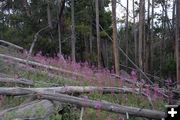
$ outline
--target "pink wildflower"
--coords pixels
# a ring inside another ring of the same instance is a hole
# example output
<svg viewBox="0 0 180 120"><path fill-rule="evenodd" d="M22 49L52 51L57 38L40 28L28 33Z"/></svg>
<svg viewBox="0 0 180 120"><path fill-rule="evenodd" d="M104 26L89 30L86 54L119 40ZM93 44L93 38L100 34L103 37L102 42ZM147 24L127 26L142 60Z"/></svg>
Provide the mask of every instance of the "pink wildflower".
<svg viewBox="0 0 180 120"><path fill-rule="evenodd" d="M96 109L100 109L102 106L100 102L96 102L95 107Z"/></svg>
<svg viewBox="0 0 180 120"><path fill-rule="evenodd" d="M131 78L133 81L137 81L138 78L137 74L135 70L132 70L131 73Z"/></svg>
<svg viewBox="0 0 180 120"><path fill-rule="evenodd" d="M149 96L150 96L150 87L151 86L147 85L145 91L146 95Z"/></svg>
<svg viewBox="0 0 180 120"><path fill-rule="evenodd" d="M160 85L156 84L154 86L154 97L153 95L154 100L158 98L159 96L159 86Z"/></svg>

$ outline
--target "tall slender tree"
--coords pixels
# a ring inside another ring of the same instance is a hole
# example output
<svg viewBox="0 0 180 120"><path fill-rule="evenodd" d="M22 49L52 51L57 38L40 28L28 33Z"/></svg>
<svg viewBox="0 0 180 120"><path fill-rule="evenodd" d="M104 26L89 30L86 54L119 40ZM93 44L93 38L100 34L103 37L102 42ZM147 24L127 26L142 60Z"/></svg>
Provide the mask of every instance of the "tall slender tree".
<svg viewBox="0 0 180 120"><path fill-rule="evenodd" d="M116 15L116 0L112 0L112 19L113 33L113 52L114 56L115 70L116 74L119 74L119 68L120 70L119 65L119 52L118 47L119 43L118 45L117 34L117 30Z"/></svg>
<svg viewBox="0 0 180 120"><path fill-rule="evenodd" d="M72 33L71 34L71 55L72 59L71 57L72 61L76 61L75 54L76 49L75 48L76 41L75 28L75 23L74 10L74 0L71 0L71 23L72 21L71 29Z"/></svg>
<svg viewBox="0 0 180 120"><path fill-rule="evenodd" d="M150 0L148 0L148 5L147 10L148 8L147 14L148 12L147 17L147 27L146 38L145 51L146 49L145 53L146 52L145 56L146 54L145 59L145 63L144 70L145 72L149 72L150 66L151 60L150 62L151 58L150 60L151 55L151 51L150 50L151 46L150 33L150 22L151 24L150 19Z"/></svg>
<svg viewBox="0 0 180 120"><path fill-rule="evenodd" d="M129 34L128 36L129 22L129 0L127 0L126 14L126 29L125 27L126 31L125 29L126 33L126 36L125 34L126 40L125 38L126 42L126 54L129 55L129 51L128 53L129 47L129 36L128 38ZM126 56L126 66L128 66L128 59Z"/></svg>
<svg viewBox="0 0 180 120"><path fill-rule="evenodd" d="M152 4L151 17L151 33L150 31L151 35L151 39L150 37L151 45L151 46L150 50L151 48L150 53L151 51L150 55L151 53L150 57L151 55L150 60L151 58L150 62L151 60L150 67L151 73L154 73L153 70L154 72L153 68L153 64L154 58L153 60L154 56L154 52L153 45L153 41L154 37L153 39L154 35L154 30L153 32L154 28L154 0L152 0Z"/></svg>
<svg viewBox="0 0 180 120"><path fill-rule="evenodd" d="M178 88L180 88L180 1L178 0L176 0L176 74L177 78L176 76L177 80Z"/></svg>
<svg viewBox="0 0 180 120"><path fill-rule="evenodd" d="M132 6L133 10L133 32L134 46L134 55L136 65L138 62L137 63L138 59L138 57L137 52L138 54L137 50L138 52L137 41L137 34L136 25L137 27L136 23L136 19L135 6L135 0L133 0Z"/></svg>
<svg viewBox="0 0 180 120"><path fill-rule="evenodd" d="M101 65L101 58L100 55L101 57L100 53L101 55L100 48L100 34L99 21L99 0L95 0L96 16L96 28L97 42L97 57L98 67L102 66Z"/></svg>
<svg viewBox="0 0 180 120"><path fill-rule="evenodd" d="M49 28L53 29L52 28L52 23L51 14L50 5L50 1L48 0L47 3L47 14L48 24Z"/></svg>
<svg viewBox="0 0 180 120"><path fill-rule="evenodd" d="M61 24L61 19L59 15L59 14L61 7L61 1L58 1L58 9L57 7L58 11L57 13L58 25L58 36L59 48L59 52L60 56L62 53L61 40L61 26L60 22Z"/></svg>
<svg viewBox="0 0 180 120"><path fill-rule="evenodd" d="M143 69L143 42L145 33L144 29L145 23L145 1L144 0L140 0L140 6L139 21L139 52L138 50L139 58L139 65L140 69L144 70Z"/></svg>

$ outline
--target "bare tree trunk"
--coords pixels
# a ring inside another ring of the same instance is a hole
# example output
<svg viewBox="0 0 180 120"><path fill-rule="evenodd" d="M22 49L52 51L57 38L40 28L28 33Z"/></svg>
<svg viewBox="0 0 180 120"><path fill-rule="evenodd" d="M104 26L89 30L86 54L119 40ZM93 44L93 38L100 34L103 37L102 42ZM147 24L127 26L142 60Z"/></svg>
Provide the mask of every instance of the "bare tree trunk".
<svg viewBox="0 0 180 120"><path fill-rule="evenodd" d="M128 24L129 18L129 0L127 0L127 4L126 13L126 35L125 36L126 40L125 38L126 42L126 53L128 57L129 55L129 51L128 53L129 47L129 40L127 39L129 39L128 35L129 37L128 33L129 23ZM128 59L126 56L126 66L128 66Z"/></svg>
<svg viewBox="0 0 180 120"><path fill-rule="evenodd" d="M139 58L139 67L142 71L143 69L143 52L142 49L143 51L143 46L144 32L144 28L145 24L144 26L145 22L145 1L144 0L140 0L140 6L139 21L139 52L138 50Z"/></svg>
<svg viewBox="0 0 180 120"><path fill-rule="evenodd" d="M173 0L173 5L172 18L172 27L174 32L175 30L174 31L175 26L174 28L175 24L175 16L176 10L175 12L176 6L176 0Z"/></svg>
<svg viewBox="0 0 180 120"><path fill-rule="evenodd" d="M93 44L92 46L93 42L93 33L92 29L94 28L92 26L93 22L91 17L90 26L90 35L89 39L90 43L89 41L90 45L89 43L90 49L90 54L92 57L93 49Z"/></svg>
<svg viewBox="0 0 180 120"><path fill-rule="evenodd" d="M165 23L166 25L165 21L166 23L165 18L165 10L164 9L165 3L163 3L162 8L163 9L162 12L162 31L163 29L162 34L162 38L160 40L160 60L159 61L160 65L159 63L160 67L160 78L162 78L162 68L164 61L163 56L164 50L163 51L164 47L165 31L166 28Z"/></svg>
<svg viewBox="0 0 180 120"><path fill-rule="evenodd" d="M60 56L62 53L61 40L61 23L60 25L61 21L61 17L59 17L59 13L61 8L60 9L61 5L59 1L58 3L58 12L56 13L58 13L57 17L58 21L58 34L59 48L59 52Z"/></svg>
<svg viewBox="0 0 180 120"><path fill-rule="evenodd" d="M89 42L88 44L89 40L88 42L87 37L84 33L83 38L84 36L84 45L85 49L84 54L85 60L88 60L89 58L89 53L88 55L89 51L88 52L89 48L88 50L89 45L88 47Z"/></svg>
<svg viewBox="0 0 180 120"><path fill-rule="evenodd" d="M150 62L151 58L151 51L150 50L151 46L150 31L150 0L148 0L148 9L147 20L148 18L147 23L147 27L148 25L146 35L147 35L145 45L146 45L145 48L146 55L145 58L145 63L144 70L145 72L149 72L150 68L150 66L151 60Z"/></svg>
<svg viewBox="0 0 180 120"><path fill-rule="evenodd" d="M104 56L105 66L108 67L108 60L109 56L108 47L108 43L107 45L108 40L105 39L104 43L103 44L103 52Z"/></svg>
<svg viewBox="0 0 180 120"><path fill-rule="evenodd" d="M49 0L47 3L47 14L48 24L49 28L53 29L52 28L52 21L51 17L50 4L49 6L50 2Z"/></svg>
<svg viewBox="0 0 180 120"><path fill-rule="evenodd" d="M97 57L98 67L102 66L101 65L101 57L100 44L100 34L99 21L99 0L95 0L96 2L95 1L96 11L96 27L97 41Z"/></svg>
<svg viewBox="0 0 180 120"><path fill-rule="evenodd" d="M58 35L59 47L59 53L61 56L62 52L61 39L61 26L59 21L58 26Z"/></svg>
<svg viewBox="0 0 180 120"><path fill-rule="evenodd" d="M178 0L176 0L176 74L177 78L176 76L178 88L180 88L180 44L179 46L180 42L180 1Z"/></svg>
<svg viewBox="0 0 180 120"><path fill-rule="evenodd" d="M119 74L119 69L120 71L119 64L119 52L118 47L119 43L118 45L117 34L117 30L116 15L116 0L112 0L112 17L113 31L113 52L114 56L115 70L116 74Z"/></svg>
<svg viewBox="0 0 180 120"><path fill-rule="evenodd" d="M75 48L76 39L75 30L75 24L74 11L74 0L71 0L71 18L72 24L71 28L72 32L71 39L71 53L72 61L76 62L74 61L76 61L75 52L76 51Z"/></svg>
<svg viewBox="0 0 180 120"><path fill-rule="evenodd" d="M151 63L150 69L152 72L153 74L154 72L153 68L154 54L153 44L154 38L154 31L153 33L154 27L154 0L152 0L152 9L151 13L152 11L151 15L152 13L151 17L152 21L151 19L151 49L150 47L151 51L150 49L151 53L151 62L150 65Z"/></svg>
<svg viewBox="0 0 180 120"><path fill-rule="evenodd" d="M137 41L137 37L136 26L137 26L136 24L136 20L135 16L136 18L135 13L135 3L134 2L136 1L133 0L133 31L134 43L135 47L134 45L135 48L134 53L135 57L134 55L136 65L138 62L138 54L137 56L138 50Z"/></svg>

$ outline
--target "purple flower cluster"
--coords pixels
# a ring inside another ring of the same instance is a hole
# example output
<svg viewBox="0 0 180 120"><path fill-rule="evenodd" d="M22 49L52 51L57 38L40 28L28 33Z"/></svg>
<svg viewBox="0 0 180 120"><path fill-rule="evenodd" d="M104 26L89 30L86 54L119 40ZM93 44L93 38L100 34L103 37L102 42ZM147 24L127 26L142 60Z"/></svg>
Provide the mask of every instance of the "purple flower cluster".
<svg viewBox="0 0 180 120"><path fill-rule="evenodd" d="M86 78L83 78L83 83L84 81L85 83L84 79L85 80L92 85L98 85L102 86L103 85L108 84L108 81L112 80L111 74L110 70L106 69L98 69L92 66L87 62L81 63L83 62L79 62L79 63L71 61L71 59L66 59L61 55L57 55L57 57L52 58L44 56L43 56L41 52L40 52L31 58L33 59L33 60L43 64L50 65L63 69L68 70L72 72L78 73L83 75ZM68 75L68 77L72 77L70 78L81 80L81 79L76 78L78 77Z"/></svg>

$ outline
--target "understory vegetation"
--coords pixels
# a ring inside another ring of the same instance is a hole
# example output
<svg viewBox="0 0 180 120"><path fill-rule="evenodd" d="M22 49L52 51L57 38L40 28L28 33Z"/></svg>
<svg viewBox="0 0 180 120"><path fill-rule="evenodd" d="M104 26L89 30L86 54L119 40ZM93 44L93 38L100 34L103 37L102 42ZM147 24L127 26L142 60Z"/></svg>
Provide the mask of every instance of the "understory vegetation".
<svg viewBox="0 0 180 120"><path fill-rule="evenodd" d="M0 0L0 120L66 120L127 120L162 119L167 117L166 105L171 104L180 104L180 0Z"/></svg>

